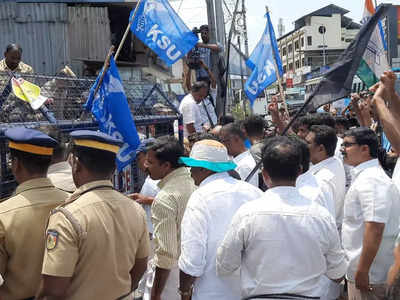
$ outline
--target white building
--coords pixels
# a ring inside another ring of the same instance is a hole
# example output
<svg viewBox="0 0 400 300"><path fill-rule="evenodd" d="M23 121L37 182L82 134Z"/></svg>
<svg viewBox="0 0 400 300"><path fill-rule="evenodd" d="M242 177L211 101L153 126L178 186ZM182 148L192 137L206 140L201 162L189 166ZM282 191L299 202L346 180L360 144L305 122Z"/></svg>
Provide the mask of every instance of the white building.
<svg viewBox="0 0 400 300"><path fill-rule="evenodd" d="M291 87L294 85L303 85L306 80L305 74L315 73L315 77L319 77L318 73L322 74L329 66L335 62L343 51L355 37L361 26L345 16L349 11L335 5L331 4L302 17L295 21L295 29L279 38L278 43L284 71L284 81L287 87Z"/></svg>

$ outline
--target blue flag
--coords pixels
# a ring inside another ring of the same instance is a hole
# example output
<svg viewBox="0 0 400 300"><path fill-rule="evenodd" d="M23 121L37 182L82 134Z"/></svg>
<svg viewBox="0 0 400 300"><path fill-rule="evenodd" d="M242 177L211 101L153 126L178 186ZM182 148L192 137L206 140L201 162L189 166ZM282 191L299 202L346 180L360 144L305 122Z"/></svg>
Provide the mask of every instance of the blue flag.
<svg viewBox="0 0 400 300"><path fill-rule="evenodd" d="M89 97L85 105L85 109L92 112L98 123L101 131L124 141L124 143L117 155L116 162L118 171L121 171L125 166L129 165L136 155L136 150L140 143L135 124L130 111L116 64L113 57L111 57L110 66L105 75L102 83L95 97L93 97L95 88L101 76L102 72L99 75L94 85L92 86Z"/></svg>
<svg viewBox="0 0 400 300"><path fill-rule="evenodd" d="M168 0L142 0L140 4L136 9L136 15L131 27L131 31L145 44L151 49L168 65L172 65L192 49L198 41L198 38L184 23L169 4ZM130 16L130 20L133 15L133 10Z"/></svg>
<svg viewBox="0 0 400 300"><path fill-rule="evenodd" d="M245 85L245 92L251 103L253 106L254 101L263 90L277 80L276 72L274 62L275 61L281 77L283 73L282 64L273 27L268 12L265 16L267 19L267 24L262 37L246 62L246 64L252 71L252 72Z"/></svg>

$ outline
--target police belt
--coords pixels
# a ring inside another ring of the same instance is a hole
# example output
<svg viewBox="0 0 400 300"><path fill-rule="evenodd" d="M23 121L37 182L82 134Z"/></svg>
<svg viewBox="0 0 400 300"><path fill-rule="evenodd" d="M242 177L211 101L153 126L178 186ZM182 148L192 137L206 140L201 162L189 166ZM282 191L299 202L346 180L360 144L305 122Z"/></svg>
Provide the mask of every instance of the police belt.
<svg viewBox="0 0 400 300"><path fill-rule="evenodd" d="M288 293L284 293L282 294L267 294L251 296L243 299L243 300L260 299L280 299L297 300L316 299L320 299L320 297L314 297L306 296L295 294Z"/></svg>

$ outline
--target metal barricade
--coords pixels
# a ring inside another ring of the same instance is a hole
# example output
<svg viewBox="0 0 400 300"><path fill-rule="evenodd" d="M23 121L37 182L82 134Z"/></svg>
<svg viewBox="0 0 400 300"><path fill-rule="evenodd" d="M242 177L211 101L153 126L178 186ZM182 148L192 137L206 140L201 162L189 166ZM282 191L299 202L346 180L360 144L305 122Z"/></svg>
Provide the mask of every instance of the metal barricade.
<svg viewBox="0 0 400 300"><path fill-rule="evenodd" d="M66 140L70 131L82 129L98 130L98 125L90 114L84 114L83 107L95 79L60 77L22 74L23 78L41 87L41 95L50 98L42 110L33 111L28 103L16 98L13 94L9 83L10 75L6 73L0 73L0 189L0 199L10 196L16 187L15 179L11 174L7 143L4 134L5 129L17 126L22 126L39 129L48 126L55 126ZM140 137L155 137L174 134L174 129L182 127L182 118L175 106L174 100L169 98L159 85L146 82L132 82L124 81L123 84L130 108ZM134 162L114 177L114 186L123 193L139 192L146 175L141 172ZM182 130L179 130L179 137L183 142Z"/></svg>

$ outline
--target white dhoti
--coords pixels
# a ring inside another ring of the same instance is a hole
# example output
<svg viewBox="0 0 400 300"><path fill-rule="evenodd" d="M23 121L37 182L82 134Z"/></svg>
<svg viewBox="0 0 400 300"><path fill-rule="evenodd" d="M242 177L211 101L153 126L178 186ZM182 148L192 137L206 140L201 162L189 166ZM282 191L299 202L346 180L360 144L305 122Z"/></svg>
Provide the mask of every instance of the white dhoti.
<svg viewBox="0 0 400 300"><path fill-rule="evenodd" d="M179 269L177 265L175 268L171 269L165 286L163 291L161 295L161 300L180 300L181 298L177 291L179 286ZM143 296L143 300L151 300L151 290L152 290L155 273L155 266L152 260L149 263L151 267L147 269L146 273L147 280Z"/></svg>

